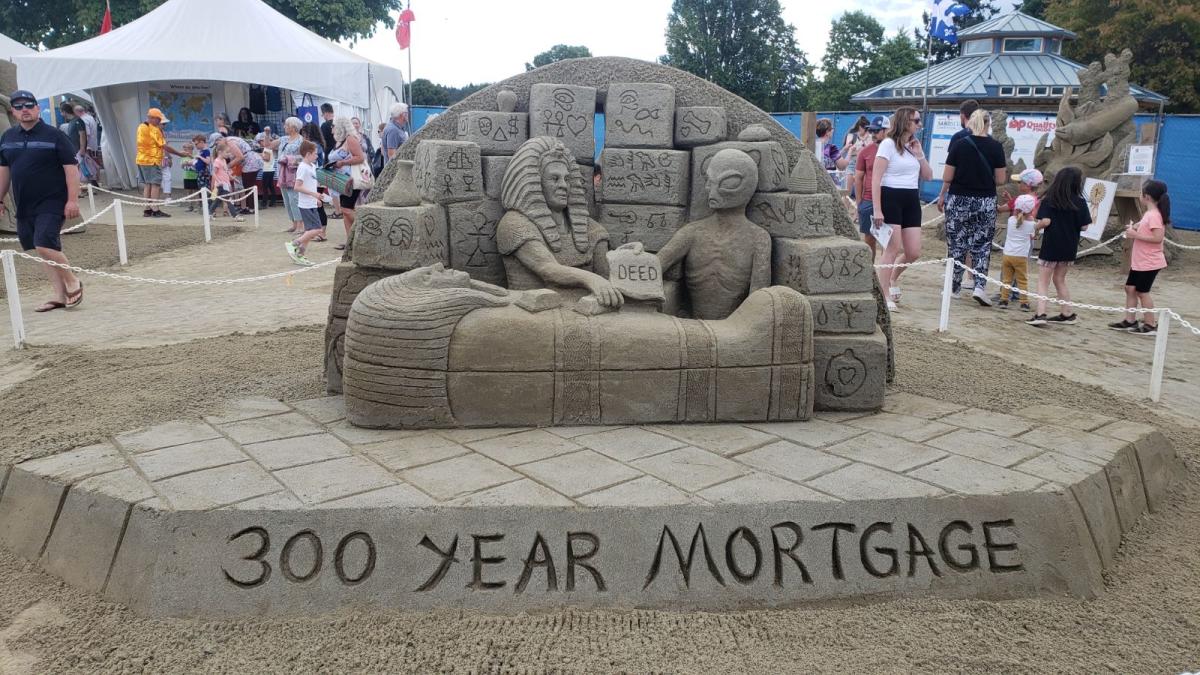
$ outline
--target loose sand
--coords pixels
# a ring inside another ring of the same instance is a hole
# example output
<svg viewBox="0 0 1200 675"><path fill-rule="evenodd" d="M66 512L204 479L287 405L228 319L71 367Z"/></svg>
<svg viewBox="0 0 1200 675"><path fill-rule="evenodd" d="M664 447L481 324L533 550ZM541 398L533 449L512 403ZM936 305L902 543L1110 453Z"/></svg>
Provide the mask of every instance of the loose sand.
<svg viewBox="0 0 1200 675"><path fill-rule="evenodd" d="M998 410L1053 403L1158 424L1185 457L1188 468L1165 510L1145 518L1125 540L1117 566L1106 577L1106 594L1097 600L917 601L713 614L634 611L572 612L500 618L460 612L425 614L360 614L311 619L207 622L145 619L69 586L0 551L0 670L7 672L453 671L457 672L560 671L759 672L800 671L1177 672L1200 667L1200 442L1178 413L1156 415L1137 396L1121 397L1119 387L1078 384L1050 367L1062 354L1010 354L1011 362L997 358L1006 340L1018 345L1029 328L1004 325L980 352L963 341L933 338L900 317L897 329L897 390ZM309 324L257 335L233 334L152 348L53 345L0 354L0 461L8 462L76 447L115 432L205 412L232 396L263 395L292 400L320 396L321 325Z"/></svg>

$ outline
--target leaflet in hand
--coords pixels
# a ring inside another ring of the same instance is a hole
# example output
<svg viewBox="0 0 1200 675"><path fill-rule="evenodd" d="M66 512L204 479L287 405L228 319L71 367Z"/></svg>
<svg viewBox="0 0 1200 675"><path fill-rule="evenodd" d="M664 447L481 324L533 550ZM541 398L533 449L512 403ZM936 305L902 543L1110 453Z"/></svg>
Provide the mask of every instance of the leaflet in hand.
<svg viewBox="0 0 1200 675"><path fill-rule="evenodd" d="M882 247L886 248L890 240L893 230L893 225L886 224L872 224L870 228L870 233Z"/></svg>

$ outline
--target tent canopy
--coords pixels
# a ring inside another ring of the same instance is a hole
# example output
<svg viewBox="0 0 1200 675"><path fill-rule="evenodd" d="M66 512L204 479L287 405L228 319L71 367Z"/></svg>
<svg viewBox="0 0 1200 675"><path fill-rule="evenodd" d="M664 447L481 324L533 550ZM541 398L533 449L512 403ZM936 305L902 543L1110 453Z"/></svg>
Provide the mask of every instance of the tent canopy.
<svg viewBox="0 0 1200 675"><path fill-rule="evenodd" d="M7 60L14 56L36 53L34 50L0 33L0 58Z"/></svg>
<svg viewBox="0 0 1200 675"><path fill-rule="evenodd" d="M50 51L14 56L20 85L42 96L135 82L194 80L231 81L260 84L306 92L366 109L372 108L373 90L389 87L399 95L404 82L400 71L370 61L301 27L259 0L170 0L136 20L98 37Z"/></svg>

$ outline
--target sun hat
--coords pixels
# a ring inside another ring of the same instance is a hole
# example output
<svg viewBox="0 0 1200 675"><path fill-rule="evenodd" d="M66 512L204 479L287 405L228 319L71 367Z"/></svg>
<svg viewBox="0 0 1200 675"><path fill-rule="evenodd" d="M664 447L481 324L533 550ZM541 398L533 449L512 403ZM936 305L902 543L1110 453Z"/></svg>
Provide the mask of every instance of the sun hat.
<svg viewBox="0 0 1200 675"><path fill-rule="evenodd" d="M161 123L168 123L169 121L164 114L159 108L155 108L151 107L147 113L147 117L157 117Z"/></svg>
<svg viewBox="0 0 1200 675"><path fill-rule="evenodd" d="M1043 174L1039 170L1030 168L1023 171L1018 175L1013 177L1011 181L1023 183L1032 188L1036 188L1042 184L1044 180Z"/></svg>
<svg viewBox="0 0 1200 675"><path fill-rule="evenodd" d="M1037 203L1036 198L1032 195L1019 195L1014 202L1013 210L1019 211L1028 215L1032 215Z"/></svg>

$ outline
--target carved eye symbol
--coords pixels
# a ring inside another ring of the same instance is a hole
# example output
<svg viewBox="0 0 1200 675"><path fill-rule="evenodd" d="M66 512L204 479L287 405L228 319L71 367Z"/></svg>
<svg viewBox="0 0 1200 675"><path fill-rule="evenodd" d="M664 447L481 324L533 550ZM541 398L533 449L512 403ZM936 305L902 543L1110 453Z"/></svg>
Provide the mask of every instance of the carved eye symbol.
<svg viewBox="0 0 1200 675"><path fill-rule="evenodd" d="M736 174L722 176L718 181L718 185L719 189L727 191L733 191L739 189L743 182L743 177Z"/></svg>

